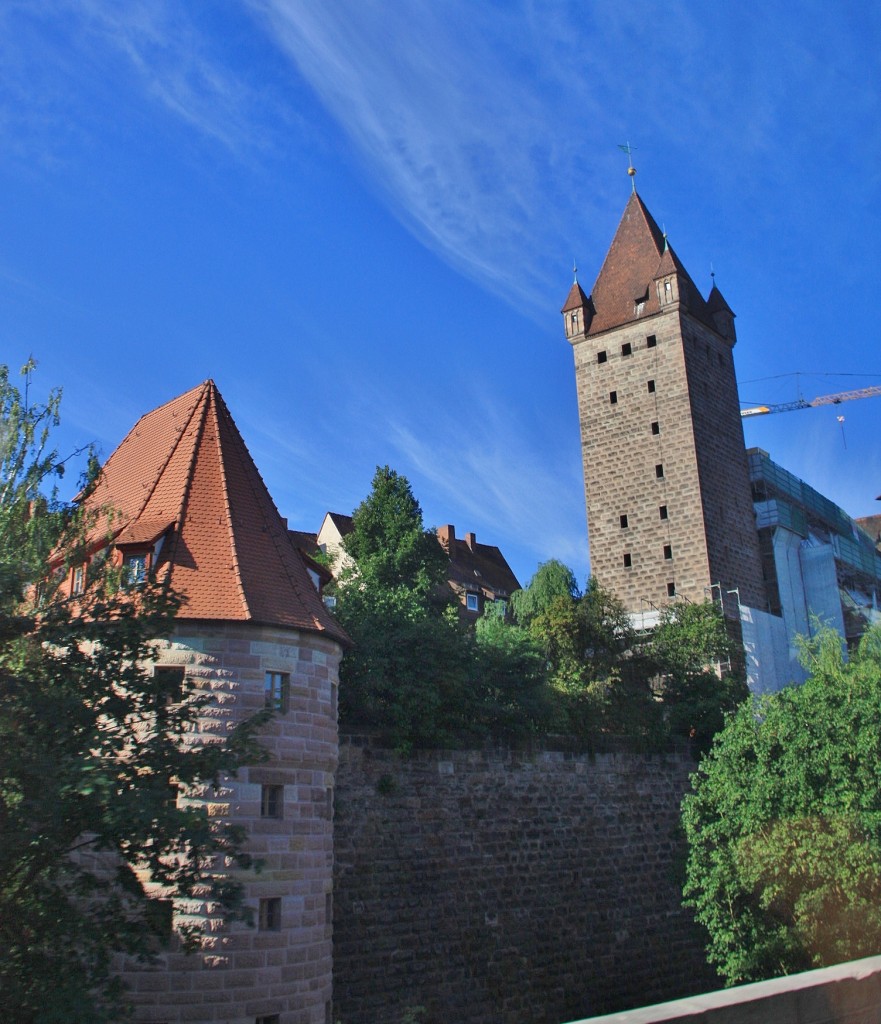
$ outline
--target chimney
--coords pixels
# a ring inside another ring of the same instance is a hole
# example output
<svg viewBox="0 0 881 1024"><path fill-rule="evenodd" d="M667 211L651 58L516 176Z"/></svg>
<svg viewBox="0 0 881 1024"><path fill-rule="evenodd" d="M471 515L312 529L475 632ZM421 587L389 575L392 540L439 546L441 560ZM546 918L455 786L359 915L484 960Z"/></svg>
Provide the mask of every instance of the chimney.
<svg viewBox="0 0 881 1024"><path fill-rule="evenodd" d="M470 550L474 550L476 546L476 535L473 531L466 534L465 540Z"/></svg>
<svg viewBox="0 0 881 1024"><path fill-rule="evenodd" d="M437 527L437 535L438 539L449 555L455 541L455 529L452 523Z"/></svg>

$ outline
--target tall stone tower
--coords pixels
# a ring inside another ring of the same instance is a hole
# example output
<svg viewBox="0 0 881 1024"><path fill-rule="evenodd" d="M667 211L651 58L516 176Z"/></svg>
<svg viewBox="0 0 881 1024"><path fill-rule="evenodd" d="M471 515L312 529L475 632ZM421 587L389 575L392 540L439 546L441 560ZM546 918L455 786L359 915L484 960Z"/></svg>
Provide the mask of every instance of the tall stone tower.
<svg viewBox="0 0 881 1024"><path fill-rule="evenodd" d="M662 606L678 597L697 602L720 595L732 617L740 604L764 610L766 602L733 362L734 315L715 285L705 301L641 199L634 190L589 297L575 281L563 308L565 332L574 349L592 572L600 582L618 596L633 615L650 625Z"/></svg>

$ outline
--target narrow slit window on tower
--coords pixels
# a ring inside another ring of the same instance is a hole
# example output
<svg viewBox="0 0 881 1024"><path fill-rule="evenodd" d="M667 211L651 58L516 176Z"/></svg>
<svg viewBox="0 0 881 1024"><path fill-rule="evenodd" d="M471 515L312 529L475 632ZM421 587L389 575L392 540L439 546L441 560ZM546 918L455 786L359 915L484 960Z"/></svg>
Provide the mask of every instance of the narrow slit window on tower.
<svg viewBox="0 0 881 1024"><path fill-rule="evenodd" d="M659 421L652 421L651 426L651 431L652 435L660 435L660 430Z"/></svg>
<svg viewBox="0 0 881 1024"><path fill-rule="evenodd" d="M655 335L649 335L646 339L646 344L647 348L654 348L657 344L657 340Z"/></svg>
<svg viewBox="0 0 881 1024"><path fill-rule="evenodd" d="M597 354L597 363L600 364L606 363L608 358L606 350L600 350Z"/></svg>
<svg viewBox="0 0 881 1024"><path fill-rule="evenodd" d="M283 796L284 790L282 785L261 785L261 803L260 814L262 818L268 818L281 819L283 815Z"/></svg>
<svg viewBox="0 0 881 1024"><path fill-rule="evenodd" d="M655 387L655 380L651 379L647 381L647 389L649 393L655 393L656 388Z"/></svg>
<svg viewBox="0 0 881 1024"><path fill-rule="evenodd" d="M281 928L281 897L271 897L259 899L258 928L262 931L279 931Z"/></svg>
<svg viewBox="0 0 881 1024"><path fill-rule="evenodd" d="M664 469L663 464L656 464L655 469L656 474L656 478L660 479L664 479Z"/></svg>
<svg viewBox="0 0 881 1024"><path fill-rule="evenodd" d="M609 398L610 404L615 405L618 401L617 391L610 391Z"/></svg>
<svg viewBox="0 0 881 1024"><path fill-rule="evenodd" d="M628 522L628 514L621 514L619 518L620 518L620 528L624 529L628 528L629 523Z"/></svg>
<svg viewBox="0 0 881 1024"><path fill-rule="evenodd" d="M284 713L288 711L289 688L289 673L265 671L264 698L266 707Z"/></svg>
<svg viewBox="0 0 881 1024"><path fill-rule="evenodd" d="M632 565L632 560L631 553L625 552L623 555L623 564L624 568L630 568Z"/></svg>
<svg viewBox="0 0 881 1024"><path fill-rule="evenodd" d="M666 505L660 505L659 508L659 518L662 520L668 520L668 510Z"/></svg>
<svg viewBox="0 0 881 1024"><path fill-rule="evenodd" d="M664 560L671 560L673 556L672 553L672 546L668 544L663 546L663 550Z"/></svg>
<svg viewBox="0 0 881 1024"><path fill-rule="evenodd" d="M667 582L667 593L668 597L674 597L676 593L675 583L671 582Z"/></svg>
<svg viewBox="0 0 881 1024"><path fill-rule="evenodd" d="M571 311L570 317L570 321L572 330L577 330L579 324L578 311Z"/></svg>
<svg viewBox="0 0 881 1024"><path fill-rule="evenodd" d="M630 342L624 342L621 347L621 355L625 357L632 355L632 346Z"/></svg>

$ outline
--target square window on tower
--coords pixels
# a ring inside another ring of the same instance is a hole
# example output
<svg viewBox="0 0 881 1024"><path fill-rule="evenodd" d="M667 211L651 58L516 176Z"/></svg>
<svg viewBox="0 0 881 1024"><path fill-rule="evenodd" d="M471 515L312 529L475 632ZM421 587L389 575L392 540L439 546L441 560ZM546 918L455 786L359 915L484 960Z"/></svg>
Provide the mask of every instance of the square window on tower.
<svg viewBox="0 0 881 1024"><path fill-rule="evenodd" d="M627 514L621 514L619 518L620 518L620 528L624 529L628 528L629 523Z"/></svg>
<svg viewBox="0 0 881 1024"><path fill-rule="evenodd" d="M656 388L655 385L655 380L651 379L647 381L647 389L649 393L655 393Z"/></svg>
<svg viewBox="0 0 881 1024"><path fill-rule="evenodd" d="M632 565L632 558L630 552L623 553L623 564L624 568L630 568Z"/></svg>
<svg viewBox="0 0 881 1024"><path fill-rule="evenodd" d="M659 518L662 520L668 520L668 510L666 505L660 505L659 508Z"/></svg>
<svg viewBox="0 0 881 1024"><path fill-rule="evenodd" d="M674 597L676 593L675 583L671 582L667 582L667 593L668 597Z"/></svg>
<svg viewBox="0 0 881 1024"><path fill-rule="evenodd" d="M646 339L647 348L654 348L657 344L657 340L655 335L649 335Z"/></svg>
<svg viewBox="0 0 881 1024"><path fill-rule="evenodd" d="M609 400L611 405L616 405L618 401L617 391L610 391L609 396Z"/></svg>
<svg viewBox="0 0 881 1024"><path fill-rule="evenodd" d="M632 355L632 345L628 342L624 342L621 347L621 355L625 357Z"/></svg>
<svg viewBox="0 0 881 1024"><path fill-rule="evenodd" d="M657 479L664 479L664 469L663 464L656 464L655 469Z"/></svg>
<svg viewBox="0 0 881 1024"><path fill-rule="evenodd" d="M651 431L652 435L660 435L660 427L658 421L653 421L651 424Z"/></svg>
<svg viewBox="0 0 881 1024"><path fill-rule="evenodd" d="M608 358L606 350L602 350L597 353L597 363L600 364L606 363Z"/></svg>
<svg viewBox="0 0 881 1024"><path fill-rule="evenodd" d="M672 546L668 544L663 546L663 555L665 560L671 560L673 556L672 553Z"/></svg>

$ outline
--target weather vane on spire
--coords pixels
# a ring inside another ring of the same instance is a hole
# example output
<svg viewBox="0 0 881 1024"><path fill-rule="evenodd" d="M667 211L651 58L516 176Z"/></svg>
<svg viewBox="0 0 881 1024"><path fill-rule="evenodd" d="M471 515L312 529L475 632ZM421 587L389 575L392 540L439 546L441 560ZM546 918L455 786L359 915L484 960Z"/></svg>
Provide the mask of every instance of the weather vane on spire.
<svg viewBox="0 0 881 1024"><path fill-rule="evenodd" d="M632 163L632 152L637 147L632 147L628 141L626 144L619 144L619 148L628 155L628 170L627 172L631 179L632 190L635 194L635 180L636 170Z"/></svg>
<svg viewBox="0 0 881 1024"><path fill-rule="evenodd" d="M573 261L573 269L574 283L577 283L577 271L578 273L577 263L574 259Z"/></svg>

